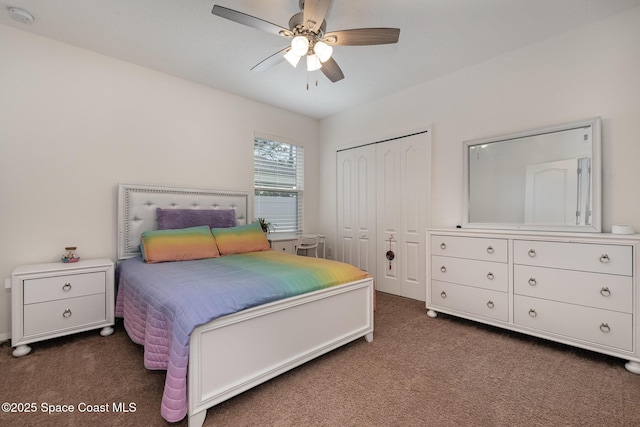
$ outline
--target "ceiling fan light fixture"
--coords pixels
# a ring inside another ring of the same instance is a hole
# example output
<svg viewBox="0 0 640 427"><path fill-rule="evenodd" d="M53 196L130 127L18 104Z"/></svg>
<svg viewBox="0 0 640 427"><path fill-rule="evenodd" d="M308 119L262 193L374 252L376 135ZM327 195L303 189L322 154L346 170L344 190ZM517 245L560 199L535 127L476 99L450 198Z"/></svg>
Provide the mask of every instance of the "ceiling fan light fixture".
<svg viewBox="0 0 640 427"><path fill-rule="evenodd" d="M316 54L311 54L307 55L307 71L315 71L321 68L322 66L321 62Z"/></svg>
<svg viewBox="0 0 640 427"><path fill-rule="evenodd" d="M314 46L313 50L318 57L321 63L322 62L323 63L330 59L333 51L333 48L325 43L321 41L318 41Z"/></svg>
<svg viewBox="0 0 640 427"><path fill-rule="evenodd" d="M294 49L290 49L284 56L285 59L295 68L299 62L301 58L302 57L298 55L292 50Z"/></svg>
<svg viewBox="0 0 640 427"><path fill-rule="evenodd" d="M301 57L308 53L309 45L309 41L307 37L301 35L294 37L291 43L291 50L297 55Z"/></svg>

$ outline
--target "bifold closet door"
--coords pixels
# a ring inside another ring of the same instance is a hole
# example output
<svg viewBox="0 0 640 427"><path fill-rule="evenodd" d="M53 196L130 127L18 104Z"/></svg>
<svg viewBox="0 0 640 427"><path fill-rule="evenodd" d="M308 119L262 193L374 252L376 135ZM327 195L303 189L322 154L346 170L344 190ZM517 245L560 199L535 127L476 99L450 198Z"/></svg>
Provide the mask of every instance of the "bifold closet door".
<svg viewBox="0 0 640 427"><path fill-rule="evenodd" d="M424 264L426 257L426 235L429 193L428 189L429 181L428 177L429 169L428 140L429 136L427 132L380 143L376 145L376 177L377 223L376 288L381 291L424 301L426 296L426 270Z"/></svg>
<svg viewBox="0 0 640 427"><path fill-rule="evenodd" d="M337 152L337 224L338 230L336 254L336 259L353 265L375 276L376 272L375 251L376 237L376 211L375 164L376 152L374 144Z"/></svg>

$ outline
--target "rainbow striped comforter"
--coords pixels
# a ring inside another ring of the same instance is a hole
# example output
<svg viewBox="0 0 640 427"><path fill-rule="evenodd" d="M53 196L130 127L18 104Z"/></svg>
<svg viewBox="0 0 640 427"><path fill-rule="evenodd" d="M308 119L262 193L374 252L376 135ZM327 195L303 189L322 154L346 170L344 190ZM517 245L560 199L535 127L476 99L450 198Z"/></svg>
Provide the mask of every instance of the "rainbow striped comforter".
<svg viewBox="0 0 640 427"><path fill-rule="evenodd" d="M119 264L119 284L116 306L116 316L124 318L124 326L132 341L144 346L144 364L147 369L167 371L161 409L162 416L169 422L176 422L184 418L188 410L187 391L187 373L190 335L195 327L222 316L273 301L367 278L368 274L350 265L334 261L286 254L270 250L201 260L147 264L139 257L129 259Z"/></svg>

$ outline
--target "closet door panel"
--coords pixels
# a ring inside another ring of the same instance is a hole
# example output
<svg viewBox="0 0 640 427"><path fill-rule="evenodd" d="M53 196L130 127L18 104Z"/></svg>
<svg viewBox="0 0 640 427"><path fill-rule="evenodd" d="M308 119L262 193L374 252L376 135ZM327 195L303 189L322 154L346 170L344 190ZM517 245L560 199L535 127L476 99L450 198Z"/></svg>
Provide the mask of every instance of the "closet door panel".
<svg viewBox="0 0 640 427"><path fill-rule="evenodd" d="M401 178L399 191L402 202L400 230L401 230L400 238L403 243L405 260L404 269L400 274L403 278L402 291L403 296L424 301L426 297L425 285L426 281L426 270L423 262L426 258L426 241L424 231L427 227L427 222L429 167L428 145L425 140L430 136L426 133L400 138Z"/></svg>
<svg viewBox="0 0 640 427"><path fill-rule="evenodd" d="M354 265L375 276L375 251L373 247L375 243L376 224L375 185L375 146L367 146L337 152L337 216L338 242L335 259Z"/></svg>
<svg viewBox="0 0 640 427"><path fill-rule="evenodd" d="M384 143L378 143L376 151L376 175L378 192L377 197L377 231L378 239L376 247L377 257L376 289L397 295L402 295L402 283L401 264L405 259L399 255L402 251L398 238L402 207L401 200L401 195L399 190L401 177L401 163L400 154L392 140ZM392 253L392 259L387 258L387 253Z"/></svg>

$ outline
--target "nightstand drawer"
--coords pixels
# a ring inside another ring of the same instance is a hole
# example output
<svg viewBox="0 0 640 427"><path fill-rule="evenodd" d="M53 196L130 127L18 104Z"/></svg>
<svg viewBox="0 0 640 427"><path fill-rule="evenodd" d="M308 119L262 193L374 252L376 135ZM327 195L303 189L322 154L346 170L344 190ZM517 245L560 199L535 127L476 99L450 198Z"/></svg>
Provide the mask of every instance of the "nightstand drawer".
<svg viewBox="0 0 640 427"><path fill-rule="evenodd" d="M24 320L23 327L25 336L54 332L77 327L81 325L90 325L93 323L104 322L106 318L105 307L105 293L99 294L27 305L24 308Z"/></svg>
<svg viewBox="0 0 640 427"><path fill-rule="evenodd" d="M30 279L24 280L24 304L30 304L42 302L83 296L88 295L104 293L106 280L105 272L90 272Z"/></svg>

